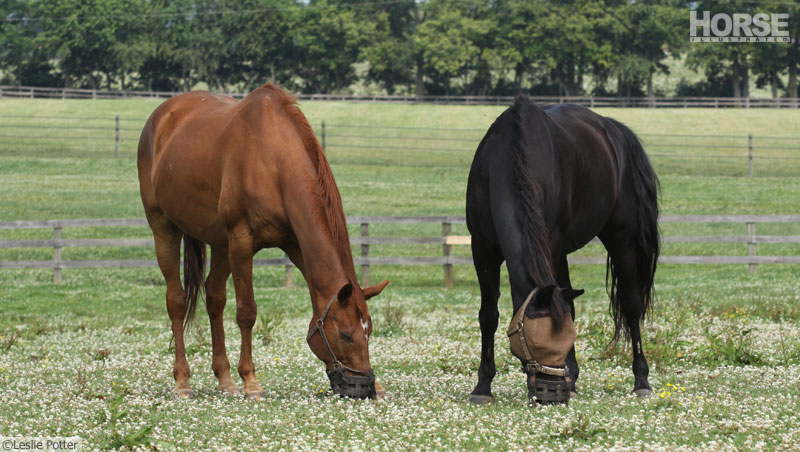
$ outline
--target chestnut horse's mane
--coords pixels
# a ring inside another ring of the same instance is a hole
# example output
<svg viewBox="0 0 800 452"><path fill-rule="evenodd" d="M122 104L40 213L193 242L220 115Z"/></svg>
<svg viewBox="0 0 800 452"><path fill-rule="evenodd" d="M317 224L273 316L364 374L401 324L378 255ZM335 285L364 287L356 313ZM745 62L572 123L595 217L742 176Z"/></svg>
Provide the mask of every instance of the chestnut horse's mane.
<svg viewBox="0 0 800 452"><path fill-rule="evenodd" d="M328 162L312 128L305 116L298 107L296 99L292 96L270 82L260 88L267 91L271 99L277 103L291 120L302 140L307 153L317 168L317 194L323 206L328 220L327 223L333 240L339 252L343 267L350 281L357 284L347 227L340 194L337 187Z"/></svg>

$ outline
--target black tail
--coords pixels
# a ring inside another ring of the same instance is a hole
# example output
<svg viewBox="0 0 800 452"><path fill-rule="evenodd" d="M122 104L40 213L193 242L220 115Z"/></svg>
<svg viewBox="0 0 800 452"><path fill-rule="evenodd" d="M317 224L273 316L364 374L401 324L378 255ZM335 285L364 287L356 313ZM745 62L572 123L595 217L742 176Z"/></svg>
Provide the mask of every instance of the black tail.
<svg viewBox="0 0 800 452"><path fill-rule="evenodd" d="M640 275L638 283L642 302L640 321L644 319L655 297L654 278L660 251L660 236L658 224L659 210L658 197L660 190L659 181L637 136L625 125L610 118L606 118L619 130L623 138L622 148L616 151L624 153L623 159L625 167L624 171L629 171L633 181L637 210L638 235L636 241L637 266ZM606 284L611 300L611 310L615 323L614 341L618 340L624 325L624 316L622 312L618 295L618 282L613 263L609 257L607 261Z"/></svg>
<svg viewBox="0 0 800 452"><path fill-rule="evenodd" d="M543 213L545 195L540 184L532 176L530 170L532 163L528 161L527 148L534 146L548 148L541 154L550 156L554 155L553 146L545 112L534 104L525 95L518 95L510 111L513 115L513 136L512 140L513 172L513 179L518 195L518 212L522 230L522 240L523 264L535 287L555 286L556 282L552 262L549 232ZM567 312L566 305L556 290L551 307L555 329L559 329Z"/></svg>
<svg viewBox="0 0 800 452"><path fill-rule="evenodd" d="M206 247L204 243L187 235L184 234L184 285L186 296L186 313L183 327L185 331L192 322L196 308L198 297L204 292L205 286L205 273Z"/></svg>

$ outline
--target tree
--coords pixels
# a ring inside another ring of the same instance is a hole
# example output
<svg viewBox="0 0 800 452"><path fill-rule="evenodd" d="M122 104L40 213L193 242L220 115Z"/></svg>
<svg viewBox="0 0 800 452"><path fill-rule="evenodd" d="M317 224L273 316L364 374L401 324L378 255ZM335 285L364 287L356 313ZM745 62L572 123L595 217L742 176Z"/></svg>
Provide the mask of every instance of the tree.
<svg viewBox="0 0 800 452"><path fill-rule="evenodd" d="M367 43L360 51L359 60L369 62L369 68L366 74L367 80L379 83L391 96L399 86L407 85L412 86L416 81L414 71L416 65L413 38L417 24L415 13L418 9L418 4L414 2L404 2L376 6L372 9L367 11L358 19L372 22L371 33L368 37ZM419 90L422 90L421 74L420 70Z"/></svg>
<svg viewBox="0 0 800 452"><path fill-rule="evenodd" d="M653 76L658 72L667 72L668 68L662 61L669 55L676 55L686 40L686 10L680 7L680 3L673 0L639 0L634 2L626 2L610 9L610 14L613 19L614 51L613 71L618 77L618 95L630 96L632 87L640 87L642 83L646 83L646 93L649 98L654 95Z"/></svg>
<svg viewBox="0 0 800 452"><path fill-rule="evenodd" d="M356 80L353 64L358 60L359 49L367 44L366 39L370 32L364 32L363 28L369 24L356 20L356 15L346 2L337 3L332 0L313 0L303 7L292 27L295 57L299 63L294 73L302 79L297 83L303 92L325 93L345 88Z"/></svg>
<svg viewBox="0 0 800 452"><path fill-rule="evenodd" d="M442 88L445 94L449 94L452 81L457 77L462 77L464 86L468 85L469 70L481 63L482 51L478 44L487 30L482 20L478 18L485 9L480 3L457 2L450 0L431 0L426 6L426 20L420 24L414 36L414 46L417 56L421 60L423 70L436 85Z"/></svg>
<svg viewBox="0 0 800 452"><path fill-rule="evenodd" d="M118 22L109 18L116 14L116 0L42 0L33 4L35 13L39 20L40 30L36 38L36 44L41 45L50 55L58 60L58 65L63 75L65 87L71 87L74 80L85 80L92 89L97 88L99 84L98 72L106 72L112 60L112 49L116 41L115 33Z"/></svg>
<svg viewBox="0 0 800 452"><path fill-rule="evenodd" d="M39 23L35 18L35 13L32 3L19 0L0 0L0 46L0 84L10 84L40 86L56 86L60 84L62 79L59 73L54 69L52 59L46 50L36 45L36 37L40 29Z"/></svg>

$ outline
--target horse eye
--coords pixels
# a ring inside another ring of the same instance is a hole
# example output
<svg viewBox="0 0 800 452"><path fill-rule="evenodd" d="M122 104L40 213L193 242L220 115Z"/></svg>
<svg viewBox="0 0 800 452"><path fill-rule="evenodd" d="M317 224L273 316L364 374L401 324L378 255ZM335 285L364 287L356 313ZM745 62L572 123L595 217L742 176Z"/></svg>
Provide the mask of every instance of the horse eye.
<svg viewBox="0 0 800 452"><path fill-rule="evenodd" d="M340 332L339 334L341 338L342 339L347 342L352 342L353 340L352 334L348 334L343 332Z"/></svg>

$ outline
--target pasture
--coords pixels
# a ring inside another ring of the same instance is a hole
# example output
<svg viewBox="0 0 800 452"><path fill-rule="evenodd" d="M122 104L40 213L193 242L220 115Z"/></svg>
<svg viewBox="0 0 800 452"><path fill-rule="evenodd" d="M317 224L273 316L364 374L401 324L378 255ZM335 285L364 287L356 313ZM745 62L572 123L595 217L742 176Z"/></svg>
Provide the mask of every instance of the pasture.
<svg viewBox="0 0 800 452"><path fill-rule="evenodd" d="M370 306L376 329L369 348L376 375L389 392L385 401L353 401L330 397L323 367L303 341L312 311L299 273L292 288L283 288L283 268L257 268L254 277L259 314L254 343L256 373L268 396L260 404L217 395L210 365L211 346L207 320L201 308L187 338L195 400L172 399L172 356L163 281L157 269L65 270L63 285L53 285L50 270L1 270L0 278L0 436L81 436L86 450L673 450L800 449L800 431L796 414L800 408L800 265L762 265L752 274L745 265L662 265L656 275L657 302L642 331L655 397L641 401L630 393L633 383L628 344L608 345L612 333L602 265L573 266L572 284L587 291L576 301L580 398L563 407L528 407L523 373L509 351L505 331L511 312L505 274L500 305L494 406L473 407L466 400L475 382L479 351L478 286L471 266L456 266L454 289L441 289L441 267L372 266L371 280L391 279L392 283ZM0 145L0 221L75 218L130 218L142 216L136 176L135 142L144 119L159 102L145 99L108 101L0 100L0 124L20 125L4 135L53 136L46 140L4 138ZM324 119L334 136L335 125L355 125L452 128L448 139L461 138L463 151L428 151L347 147L347 143L374 147L365 138L330 137L328 154L348 215L463 215L466 178L474 150L483 132L503 108L483 107L304 102L301 106L315 127ZM800 210L800 169L797 161L767 162L754 179L746 178L746 165L727 171L712 149L687 150L709 159L652 158L662 181L662 214L797 214ZM600 112L625 122L647 142L657 135L708 134L737 137L749 133L788 138L800 136L800 111L784 110L607 109ZM80 126L111 125L115 114L122 116L121 158L113 159L113 140L80 140L80 129L38 129L48 124ZM152 250L140 248L65 249L65 259L152 259ZM665 244L663 254L747 255L746 244ZM743 225L709 224L664 224L663 234L744 234ZM225 322L229 355L234 366L240 350L231 283ZM435 224L371 229L373 235L436 235ZM49 259L49 249L3 249L0 260ZM432 245L409 246L374 246L374 255L404 255L437 247ZM0 239L50 238L48 230L0 230ZM799 244L760 245L766 255L800 255ZM65 238L109 237L107 228L67 229ZM799 224L774 224L758 230L764 234L800 235ZM147 237L147 228L115 228L116 236ZM602 248L591 244L582 255L602 255ZM373 134L400 133L405 129L379 129ZM415 147L436 144L409 140ZM462 246L453 253L468 255Z"/></svg>

